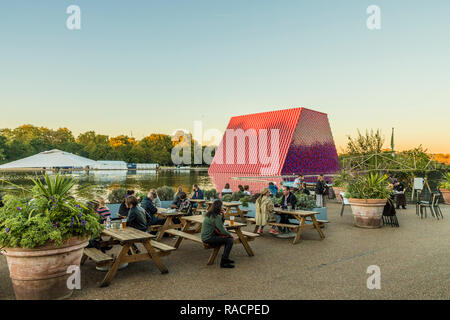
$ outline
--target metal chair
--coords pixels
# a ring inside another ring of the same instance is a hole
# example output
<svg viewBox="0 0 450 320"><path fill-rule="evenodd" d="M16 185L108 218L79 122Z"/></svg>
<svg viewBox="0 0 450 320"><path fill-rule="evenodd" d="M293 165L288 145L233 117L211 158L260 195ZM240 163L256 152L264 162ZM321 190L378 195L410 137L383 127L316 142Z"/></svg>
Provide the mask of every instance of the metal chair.
<svg viewBox="0 0 450 320"><path fill-rule="evenodd" d="M418 205L419 207L421 220L422 219L424 214L426 219L427 217L427 208L430 208L431 213L433 217L437 218L439 221L439 216L435 212L433 208L438 207L438 203L440 195L439 193L432 193L430 196L430 201L420 201ZM442 215L442 212L439 213Z"/></svg>
<svg viewBox="0 0 450 320"><path fill-rule="evenodd" d="M344 194L346 193L342 192L341 191L340 195L343 200L342 203L341 211L340 212L340 216L342 217L344 212L345 206L350 206L349 202L348 204L348 199L346 198L344 198Z"/></svg>
<svg viewBox="0 0 450 320"><path fill-rule="evenodd" d="M441 210L439 204L439 200L441 196L439 193L436 193L436 200L432 205L434 211L438 219L439 219L439 214L443 220L443 218L444 218Z"/></svg>

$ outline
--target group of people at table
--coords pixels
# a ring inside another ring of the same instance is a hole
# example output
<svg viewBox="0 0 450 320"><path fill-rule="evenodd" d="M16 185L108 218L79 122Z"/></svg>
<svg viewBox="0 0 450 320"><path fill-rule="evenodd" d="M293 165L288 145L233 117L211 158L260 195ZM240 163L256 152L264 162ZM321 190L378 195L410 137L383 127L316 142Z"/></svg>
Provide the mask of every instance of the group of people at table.
<svg viewBox="0 0 450 320"><path fill-rule="evenodd" d="M268 188L264 188L256 200L255 205L255 218L258 234L262 235L265 227L269 222L289 223L287 215L274 213L274 207L280 207L284 209L296 208L297 199L292 191L300 191L309 195L309 191L300 175L294 183L294 187L283 186L281 199L275 205L272 199L279 193L277 188L271 181ZM155 189L151 189L140 203L134 190L127 190L126 197L120 206L118 214L119 219L126 219L127 226L146 232L153 225L163 225L165 220L158 217L158 208L161 208L161 202ZM234 268L234 262L229 257L234 241L232 234L224 228L225 215L222 200L216 199L205 214L201 230L201 237L202 241L212 247L225 245L220 265L223 268ZM195 183L190 199L180 186L169 208L191 215L197 204L189 200L204 199L204 192ZM111 217L111 213L105 203L104 199L100 198L91 203L104 224ZM289 229L272 226L269 233L277 236L280 232L287 233ZM221 194L222 197L233 192L227 182ZM239 186L239 191L246 195L251 195L248 186ZM103 252L112 248L102 246ZM90 247L95 247L95 240L90 243ZM134 251L140 252L135 246ZM318 181L324 181L322 176Z"/></svg>

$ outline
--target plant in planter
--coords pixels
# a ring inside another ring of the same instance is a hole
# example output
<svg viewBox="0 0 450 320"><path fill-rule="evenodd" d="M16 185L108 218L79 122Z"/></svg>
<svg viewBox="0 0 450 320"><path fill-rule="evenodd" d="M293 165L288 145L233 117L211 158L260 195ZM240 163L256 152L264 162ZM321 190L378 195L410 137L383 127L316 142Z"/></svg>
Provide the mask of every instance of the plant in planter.
<svg viewBox="0 0 450 320"><path fill-rule="evenodd" d="M70 193L76 182L72 177L63 176L50 177L46 175L44 181L38 180L33 180L35 186L30 190L19 187L22 191L22 197L8 195L4 197L4 205L0 210L0 247L2 254L6 256L15 294L17 299L54 299L65 298L71 295L73 291L67 288L68 267L72 265L79 266L84 247L86 247L91 236L98 236L103 228L99 221L99 216L90 208L74 199Z"/></svg>
<svg viewBox="0 0 450 320"><path fill-rule="evenodd" d="M223 196L222 201L225 202L231 202L232 200L232 195L230 194L226 194L228 195Z"/></svg>
<svg viewBox="0 0 450 320"><path fill-rule="evenodd" d="M344 170L341 170L341 172L333 177L333 184L332 186L336 197L339 202L342 202L343 200L340 194L346 190L348 186L348 182L351 178L350 174Z"/></svg>
<svg viewBox="0 0 450 320"><path fill-rule="evenodd" d="M173 200L175 193L174 189L170 187L166 186L162 186L164 187L158 187L156 191L161 201L169 201Z"/></svg>
<svg viewBox="0 0 450 320"><path fill-rule="evenodd" d="M440 187L440 190L443 196L443 198L446 204L450 204L450 172L447 172L444 178Z"/></svg>
<svg viewBox="0 0 450 320"><path fill-rule="evenodd" d="M243 207L247 207L249 206L248 199L248 198L249 197L245 196L239 200L241 203Z"/></svg>
<svg viewBox="0 0 450 320"><path fill-rule="evenodd" d="M388 187L387 177L388 176L370 173L370 175L353 177L349 180L347 192L345 193L345 197L348 198L351 206L354 219L355 226L369 228L377 228L382 226L382 215L383 209L392 191Z"/></svg>
<svg viewBox="0 0 450 320"><path fill-rule="evenodd" d="M109 193L108 198L109 203L120 203L125 200L127 190L124 188L117 188L115 189L114 189Z"/></svg>
<svg viewBox="0 0 450 320"><path fill-rule="evenodd" d="M204 197L209 200L217 199L219 195L217 191L215 190L217 189L212 189L208 190L205 190L204 193Z"/></svg>
<svg viewBox="0 0 450 320"><path fill-rule="evenodd" d="M295 195L297 199L297 208L301 210L310 210L316 207L316 203L313 196L297 192L299 193L295 193Z"/></svg>

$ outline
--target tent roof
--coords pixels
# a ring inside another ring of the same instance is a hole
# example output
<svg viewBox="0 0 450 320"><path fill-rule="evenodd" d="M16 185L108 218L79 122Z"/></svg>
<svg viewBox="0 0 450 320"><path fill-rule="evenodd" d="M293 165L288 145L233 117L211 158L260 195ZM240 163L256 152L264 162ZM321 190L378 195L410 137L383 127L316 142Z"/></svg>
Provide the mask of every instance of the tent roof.
<svg viewBox="0 0 450 320"><path fill-rule="evenodd" d="M93 160L56 149L52 149L54 150L45 151L32 156L1 165L0 164L0 169L21 168L40 168L47 167L45 168L59 167L82 168L88 166L93 167L97 162Z"/></svg>

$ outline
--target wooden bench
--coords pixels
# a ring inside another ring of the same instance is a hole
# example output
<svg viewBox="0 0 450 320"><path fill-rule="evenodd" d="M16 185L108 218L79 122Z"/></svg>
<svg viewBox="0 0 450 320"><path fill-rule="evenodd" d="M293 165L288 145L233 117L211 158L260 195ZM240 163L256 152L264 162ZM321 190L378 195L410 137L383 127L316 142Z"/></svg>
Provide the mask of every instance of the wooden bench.
<svg viewBox="0 0 450 320"><path fill-rule="evenodd" d="M88 258L89 258L95 262L97 266L104 266L112 264L114 260L114 258L102 252L102 251L95 248L85 248L83 252L83 256L81 262L82 266Z"/></svg>
<svg viewBox="0 0 450 320"><path fill-rule="evenodd" d="M242 234L248 238L247 241L253 241L254 239L255 238L260 236L259 234L255 233L242 230ZM229 230L230 233L236 234L236 231L234 230Z"/></svg>
<svg viewBox="0 0 450 320"><path fill-rule="evenodd" d="M176 248L163 243L157 241L151 240L150 242L153 248L155 248L156 251L159 252L159 255L162 256L169 254L172 251L176 250Z"/></svg>

